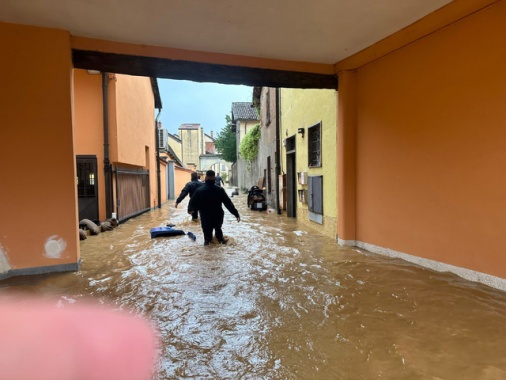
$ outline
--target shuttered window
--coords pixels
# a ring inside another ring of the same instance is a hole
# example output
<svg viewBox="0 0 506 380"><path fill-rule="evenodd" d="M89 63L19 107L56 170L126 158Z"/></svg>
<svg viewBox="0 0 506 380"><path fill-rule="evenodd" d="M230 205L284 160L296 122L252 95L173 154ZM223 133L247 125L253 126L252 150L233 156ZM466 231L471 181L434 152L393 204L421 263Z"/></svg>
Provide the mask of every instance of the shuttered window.
<svg viewBox="0 0 506 380"><path fill-rule="evenodd" d="M323 176L310 176L308 183L309 187L308 194L308 205L309 211L318 214L323 215Z"/></svg>

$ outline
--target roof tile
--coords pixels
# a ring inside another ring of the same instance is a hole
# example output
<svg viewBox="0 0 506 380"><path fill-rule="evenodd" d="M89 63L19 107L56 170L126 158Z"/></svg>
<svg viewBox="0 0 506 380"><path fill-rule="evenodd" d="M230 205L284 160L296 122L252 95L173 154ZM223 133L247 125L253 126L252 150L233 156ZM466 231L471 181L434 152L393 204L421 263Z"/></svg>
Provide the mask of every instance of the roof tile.
<svg viewBox="0 0 506 380"><path fill-rule="evenodd" d="M232 102L232 120L259 120L258 114L256 108L254 107L252 102Z"/></svg>

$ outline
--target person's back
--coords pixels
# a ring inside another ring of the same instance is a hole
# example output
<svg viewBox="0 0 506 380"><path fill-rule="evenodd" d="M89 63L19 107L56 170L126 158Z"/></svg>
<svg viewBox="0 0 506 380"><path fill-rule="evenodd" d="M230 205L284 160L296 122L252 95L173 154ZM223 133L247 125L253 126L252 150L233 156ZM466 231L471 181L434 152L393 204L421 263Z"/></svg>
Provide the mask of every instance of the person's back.
<svg viewBox="0 0 506 380"><path fill-rule="evenodd" d="M203 186L203 183L199 181L197 172L192 172L191 177L191 181L187 183L183 189L182 190L178 198L176 200L175 205L176 209L178 206L188 194L191 198L199 187ZM196 212L192 214L192 218L194 221L198 219L198 213Z"/></svg>
<svg viewBox="0 0 506 380"><path fill-rule="evenodd" d="M206 183L196 191L196 194L198 190L199 203L199 207L198 208L201 213L201 217L212 217L216 215L224 215L224 212L222 206L226 201L227 195L224 189L215 185L215 184L206 180Z"/></svg>
<svg viewBox="0 0 506 380"><path fill-rule="evenodd" d="M220 187L221 187L222 183L223 185L224 183L220 175L218 173L215 178L215 185L216 185Z"/></svg>
<svg viewBox="0 0 506 380"><path fill-rule="evenodd" d="M202 224L202 228L204 235L204 245L208 245L212 239L213 229L216 231L216 237L220 243L225 244L225 242L221 228L223 223L224 217L223 205L235 216L238 222L240 221L239 213L228 196L224 189L215 185L215 175L214 171L210 170L206 174L206 180L204 185L197 190L190 200L188 208L188 213L200 212Z"/></svg>
<svg viewBox="0 0 506 380"><path fill-rule="evenodd" d="M188 189L188 193L190 197L191 198L198 188L199 188L205 184L197 179L195 179L187 183Z"/></svg>

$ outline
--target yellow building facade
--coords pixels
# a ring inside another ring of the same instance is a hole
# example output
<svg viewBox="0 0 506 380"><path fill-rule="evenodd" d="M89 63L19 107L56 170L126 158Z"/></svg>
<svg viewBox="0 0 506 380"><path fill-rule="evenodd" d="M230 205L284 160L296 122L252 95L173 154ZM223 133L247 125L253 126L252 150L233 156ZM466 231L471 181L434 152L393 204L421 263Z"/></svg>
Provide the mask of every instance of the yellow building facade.
<svg viewBox="0 0 506 380"><path fill-rule="evenodd" d="M181 143L181 158L184 165L189 168L193 168L195 170L201 170L200 165L200 155L205 154L205 140L203 128L198 124L182 124L178 130Z"/></svg>
<svg viewBox="0 0 506 380"><path fill-rule="evenodd" d="M327 235L336 238L338 213L337 206L337 164L336 147L337 131L336 127L337 117L337 91L333 90L287 89L281 89L281 121L280 126L283 143L281 148L281 171L286 177L287 215L296 217L300 221L323 232Z"/></svg>

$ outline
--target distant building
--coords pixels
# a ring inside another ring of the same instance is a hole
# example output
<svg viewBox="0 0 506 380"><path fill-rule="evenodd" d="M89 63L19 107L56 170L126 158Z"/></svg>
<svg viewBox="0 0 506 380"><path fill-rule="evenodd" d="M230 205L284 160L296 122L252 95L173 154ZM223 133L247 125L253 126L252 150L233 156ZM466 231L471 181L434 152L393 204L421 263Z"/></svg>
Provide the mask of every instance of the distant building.
<svg viewBox="0 0 506 380"><path fill-rule="evenodd" d="M203 129L200 124L196 123L181 124L178 130L179 132L179 138L181 141L181 157L183 164L189 168L193 168L196 170L200 170L200 166L199 159L200 155L205 154L206 142Z"/></svg>
<svg viewBox="0 0 506 380"><path fill-rule="evenodd" d="M181 146L181 141L177 136L170 134L167 130L162 127L162 123L159 121L158 126L160 158L162 166L161 170L162 194L162 202L165 202L170 199L175 199L178 193L190 179L192 170L185 167L180 158Z"/></svg>
<svg viewBox="0 0 506 380"><path fill-rule="evenodd" d="M277 210L277 196L276 192L278 179L276 173L276 151L280 148L276 146L277 138L277 132L276 101L276 88L258 87L254 91L253 100L259 104L260 108L260 122L261 134L259 142L259 151L254 166L257 171L256 176L264 189L264 194L269 207Z"/></svg>
<svg viewBox="0 0 506 380"><path fill-rule="evenodd" d="M76 69L73 76L74 123L78 205L79 219L104 220L111 217L114 212L119 220L124 220L148 210L158 202L156 167L156 146L153 132L155 124L153 108L162 108L156 80L151 78L116 74L107 74L105 78L108 90L106 99L102 94L104 77L88 71ZM104 123L104 109L109 113L108 121Z"/></svg>
<svg viewBox="0 0 506 380"><path fill-rule="evenodd" d="M248 189L254 185L258 185L258 179L251 175L250 170L250 166L244 159L240 157L239 151L240 143L246 135L252 128L260 123L259 116L257 110L252 102L233 102L231 111L232 115L232 122L235 126L234 128L237 138L237 160L232 169L232 184L237 187L244 189Z"/></svg>

